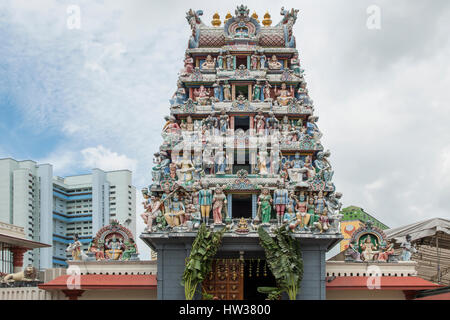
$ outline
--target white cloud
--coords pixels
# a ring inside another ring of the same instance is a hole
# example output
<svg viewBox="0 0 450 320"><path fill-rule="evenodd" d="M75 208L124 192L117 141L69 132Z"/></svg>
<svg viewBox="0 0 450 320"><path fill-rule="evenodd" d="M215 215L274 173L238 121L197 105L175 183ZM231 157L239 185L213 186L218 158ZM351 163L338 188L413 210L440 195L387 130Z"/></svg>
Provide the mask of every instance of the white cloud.
<svg viewBox="0 0 450 320"><path fill-rule="evenodd" d="M83 157L82 163L84 167L97 168L107 171L127 169L133 171L136 169L137 161L129 158L125 155L121 155L106 148L100 145L96 147L92 147L81 150L81 153Z"/></svg>

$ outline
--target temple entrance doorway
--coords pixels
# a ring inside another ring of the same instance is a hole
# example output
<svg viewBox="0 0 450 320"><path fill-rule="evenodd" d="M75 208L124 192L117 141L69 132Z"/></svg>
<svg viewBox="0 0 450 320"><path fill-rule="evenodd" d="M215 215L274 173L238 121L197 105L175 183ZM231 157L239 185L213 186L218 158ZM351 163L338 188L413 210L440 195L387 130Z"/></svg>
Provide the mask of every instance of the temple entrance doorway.
<svg viewBox="0 0 450 320"><path fill-rule="evenodd" d="M244 289L244 300L264 300L267 298L267 294L260 293L257 291L258 287L276 287L276 281L265 259L251 259L245 260L244 271L243 283Z"/></svg>
<svg viewBox="0 0 450 320"><path fill-rule="evenodd" d="M250 194L233 194L232 197L232 218L251 218L252 216L252 195Z"/></svg>

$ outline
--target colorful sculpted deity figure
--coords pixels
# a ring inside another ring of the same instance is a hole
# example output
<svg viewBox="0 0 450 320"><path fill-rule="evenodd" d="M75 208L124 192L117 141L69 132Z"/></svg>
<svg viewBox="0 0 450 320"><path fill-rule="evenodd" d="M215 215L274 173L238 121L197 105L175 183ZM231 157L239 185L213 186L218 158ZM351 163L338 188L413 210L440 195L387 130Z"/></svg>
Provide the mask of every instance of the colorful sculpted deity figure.
<svg viewBox="0 0 450 320"><path fill-rule="evenodd" d="M257 160L258 164L258 171L260 175L266 175L269 173L268 170L268 163L269 161L268 156L268 152L264 150L260 150L258 154Z"/></svg>
<svg viewBox="0 0 450 320"><path fill-rule="evenodd" d="M305 169L304 172L305 173L306 173L307 180L309 181L313 179L315 175L315 170L312 164L311 160L311 156L307 156L305 159L305 162L303 168Z"/></svg>
<svg viewBox="0 0 450 320"><path fill-rule="evenodd" d="M360 254L358 245L356 240L351 240L346 251L346 255L350 256L353 261L357 262L361 262L361 254Z"/></svg>
<svg viewBox="0 0 450 320"><path fill-rule="evenodd" d="M220 48L219 54L217 58L217 62L219 70L223 70L224 68L224 59L223 52Z"/></svg>
<svg viewBox="0 0 450 320"><path fill-rule="evenodd" d="M264 101L268 101L271 100L271 86L269 82L267 81L266 80L263 91L264 95Z"/></svg>
<svg viewBox="0 0 450 320"><path fill-rule="evenodd" d="M197 101L199 105L207 105L209 101L210 97L210 90L205 88L203 85L199 85L201 86L198 88L194 89L193 93L196 101Z"/></svg>
<svg viewBox="0 0 450 320"><path fill-rule="evenodd" d="M258 135L263 135L265 132L265 116L264 116L262 111L259 111L257 115L254 118L254 127Z"/></svg>
<svg viewBox="0 0 450 320"><path fill-rule="evenodd" d="M287 208L291 208L293 213L295 213L295 209L296 203L298 200L296 196L294 191L290 191L288 194L288 201Z"/></svg>
<svg viewBox="0 0 450 320"><path fill-rule="evenodd" d="M303 180L303 175L306 171L304 167L304 161L302 160L299 152L296 152L293 160L290 161L290 169L288 170L291 181L298 182L302 182Z"/></svg>
<svg viewBox="0 0 450 320"><path fill-rule="evenodd" d="M215 70L216 61L215 57L214 60L211 55L207 55L206 60L202 63L201 68L205 70Z"/></svg>
<svg viewBox="0 0 450 320"><path fill-rule="evenodd" d="M260 65L260 69L262 69L262 70L266 68L266 56L264 55L264 51L260 51L259 59Z"/></svg>
<svg viewBox="0 0 450 320"><path fill-rule="evenodd" d="M380 252L378 255L377 260L382 262L386 262L388 261L390 256L394 254L394 244L389 242L390 241L386 241L386 243L382 243L380 246Z"/></svg>
<svg viewBox="0 0 450 320"><path fill-rule="evenodd" d="M299 102L303 105L309 103L308 90L305 83L302 83L299 88L298 88L296 97Z"/></svg>
<svg viewBox="0 0 450 320"><path fill-rule="evenodd" d="M251 56L251 68L252 70L256 70L259 69L258 63L259 57L260 56L258 56L256 51L254 51L254 52Z"/></svg>
<svg viewBox="0 0 450 320"><path fill-rule="evenodd" d="M325 200L323 196L323 192L321 191L319 191L318 195L314 202L315 204L315 209L316 213L320 215L324 210L326 206L326 204Z"/></svg>
<svg viewBox="0 0 450 320"><path fill-rule="evenodd" d="M105 260L105 258L103 250L103 243L96 239L95 239L89 244L88 251L89 252L93 253L96 260L97 261Z"/></svg>
<svg viewBox="0 0 450 320"><path fill-rule="evenodd" d="M295 53L291 59L290 61L292 70L295 72L293 73L299 76L301 75L303 71L300 66L300 62L299 57L297 53Z"/></svg>
<svg viewBox="0 0 450 320"><path fill-rule="evenodd" d="M189 131L194 131L194 124L191 116L189 115L186 120L186 129Z"/></svg>
<svg viewBox="0 0 450 320"><path fill-rule="evenodd" d="M105 245L106 251L105 250L107 259L112 260L118 260L121 256L123 252L124 245L121 238L117 239L116 235L114 234L107 242Z"/></svg>
<svg viewBox="0 0 450 320"><path fill-rule="evenodd" d="M203 160L204 170L206 174L213 174L214 168L214 157L212 149L208 146L207 145L203 151L203 155L202 156Z"/></svg>
<svg viewBox="0 0 450 320"><path fill-rule="evenodd" d="M168 122L163 129L163 132L169 134L177 134L179 133L181 129L179 125L176 121L175 117L171 116L170 118L169 116Z"/></svg>
<svg viewBox="0 0 450 320"><path fill-rule="evenodd" d="M169 226L173 228L174 227L184 223L185 219L184 214L185 216L185 209L184 204L179 197L178 193L174 193L174 194L170 202L168 210L165 214L165 218Z"/></svg>
<svg viewBox="0 0 450 320"><path fill-rule="evenodd" d="M283 118L281 125L281 130L283 133L287 133L289 132L291 128L291 123L290 125L289 119L287 115L286 114Z"/></svg>
<svg viewBox="0 0 450 320"><path fill-rule="evenodd" d="M328 229L329 231L330 225L327 210L327 208L325 207L319 216L318 221L313 224L320 230L320 233L326 232Z"/></svg>
<svg viewBox="0 0 450 320"><path fill-rule="evenodd" d="M368 261L372 261L375 255L379 253L377 250L378 248L378 246L372 243L371 236L369 235L368 234L364 241L360 245L360 247L362 251L362 259L367 262Z"/></svg>
<svg viewBox="0 0 450 320"><path fill-rule="evenodd" d="M220 80L217 80L216 83L213 84L214 98L214 99L216 102L221 101L223 100L222 93L222 86L220 84Z"/></svg>
<svg viewBox="0 0 450 320"><path fill-rule="evenodd" d="M411 241L412 237L408 234L405 238L405 242L401 243L400 248L402 248L402 252L401 257L402 261L410 261L412 253L418 252L417 251L417 249L412 245Z"/></svg>
<svg viewBox="0 0 450 320"><path fill-rule="evenodd" d="M77 261L82 260L82 245L77 234L76 233L73 237L73 240L74 242L68 246L66 250L67 252L71 252L72 258L72 260Z"/></svg>
<svg viewBox="0 0 450 320"><path fill-rule="evenodd" d="M281 89L279 91L275 85L275 91L274 89L275 96L278 96L277 99L278 104L282 106L287 106L292 99L292 87L291 85L291 90L288 90L286 86L286 83L283 82L281 85Z"/></svg>
<svg viewBox="0 0 450 320"><path fill-rule="evenodd" d="M199 192L199 201L202 218L203 223L209 224L208 223L209 217L211 209L212 201L212 193L210 189L209 190L207 181L202 183L202 188Z"/></svg>
<svg viewBox="0 0 450 320"><path fill-rule="evenodd" d="M124 245L125 249L123 252L122 256L122 260L127 261L133 256L131 255L137 253L136 245L133 238L130 238L124 242Z"/></svg>
<svg viewBox="0 0 450 320"><path fill-rule="evenodd" d="M170 163L169 166L169 175L172 180L176 180L177 178L177 164L175 163Z"/></svg>
<svg viewBox="0 0 450 320"><path fill-rule="evenodd" d="M266 120L266 126L270 133L274 132L273 131L273 130L277 130L279 126L279 120L275 117L273 111L269 112L269 116Z"/></svg>
<svg viewBox="0 0 450 320"><path fill-rule="evenodd" d="M254 101L260 101L261 93L261 86L259 81L257 81L255 85L254 84L252 99Z"/></svg>
<svg viewBox="0 0 450 320"><path fill-rule="evenodd" d="M146 228L147 231L152 231L153 229L153 225L156 219L161 213L160 206L161 208L161 202L158 196L156 196L152 195L150 199L151 199L151 203L149 207L146 211L142 216L147 227Z"/></svg>
<svg viewBox="0 0 450 320"><path fill-rule="evenodd" d="M272 55L272 58L268 60L268 66L270 70L280 70L282 67L282 63L278 61L276 55Z"/></svg>
<svg viewBox="0 0 450 320"><path fill-rule="evenodd" d="M288 203L288 192L283 182L279 181L277 187L277 188L274 192L274 209L276 210L277 216L277 221L280 226Z"/></svg>
<svg viewBox="0 0 450 320"><path fill-rule="evenodd" d="M314 162L316 173L320 178L328 184L331 183L331 180L334 172L332 170L331 165L328 160L329 154L330 156L330 151L327 150L326 152L321 151L317 153L317 158Z"/></svg>
<svg viewBox="0 0 450 320"><path fill-rule="evenodd" d="M176 165L179 169L178 171L177 169L178 180L182 181L184 185L188 185L192 183L193 183L193 173L195 170L194 164L192 163L190 151L188 150L184 150L182 160Z"/></svg>
<svg viewBox="0 0 450 320"><path fill-rule="evenodd" d="M283 220L281 220L285 223L292 224L295 219L296 216L294 211L292 207L290 206L288 206L285 211L284 215L283 216Z"/></svg>
<svg viewBox="0 0 450 320"><path fill-rule="evenodd" d="M223 86L223 95L224 101L231 101L232 97L231 92L231 86L226 79L225 82Z"/></svg>
<svg viewBox="0 0 450 320"><path fill-rule="evenodd" d="M222 110L219 119L219 123L220 133L223 135L225 135L227 132L229 128L229 117L226 113L225 110Z"/></svg>
<svg viewBox="0 0 450 320"><path fill-rule="evenodd" d="M307 210L307 214L311 215L310 216L310 219L309 224L310 228L314 227L315 225L319 220L319 216L316 212L315 209L314 198L311 194L308 198Z"/></svg>
<svg viewBox="0 0 450 320"><path fill-rule="evenodd" d="M186 100L186 91L184 87L183 88L183 83L180 81L178 81L177 84L177 89L172 98L170 101L171 105L174 106L178 106L184 104L184 103Z"/></svg>
<svg viewBox="0 0 450 320"><path fill-rule="evenodd" d="M272 198L270 194L268 186L266 186L262 189L261 193L258 198L258 214L261 218L261 223L266 224L270 223L271 215L272 202Z"/></svg>
<svg viewBox="0 0 450 320"><path fill-rule="evenodd" d="M225 174L225 173L227 166L227 162L226 153L222 150L218 150L215 155L214 160L215 158L215 173L218 174Z"/></svg>
<svg viewBox="0 0 450 320"><path fill-rule="evenodd" d="M295 212L296 210L297 221L295 227L299 225L301 229L305 230L309 230L308 226L309 224L310 216L311 215L307 213L307 204L306 197L304 191L301 191L298 199L296 203Z"/></svg>
<svg viewBox="0 0 450 320"><path fill-rule="evenodd" d="M194 67L194 61L192 57L187 53L186 53L184 61L184 70L182 74L184 76L186 76L193 73Z"/></svg>
<svg viewBox="0 0 450 320"><path fill-rule="evenodd" d="M318 121L318 117L316 116L311 116L310 118L309 116L306 126L307 130L307 134L312 137L318 144L320 141L321 136L322 138L322 134L319 129L316 123Z"/></svg>
<svg viewBox="0 0 450 320"><path fill-rule="evenodd" d="M232 56L228 50L227 53L225 57L226 59L226 69L229 70L233 70L234 68L234 59L233 54Z"/></svg>
<svg viewBox="0 0 450 320"><path fill-rule="evenodd" d="M216 186L216 187L212 201L212 207L214 224L222 224L223 220L223 216L226 215L227 203L226 195L223 193L223 189L219 186Z"/></svg>

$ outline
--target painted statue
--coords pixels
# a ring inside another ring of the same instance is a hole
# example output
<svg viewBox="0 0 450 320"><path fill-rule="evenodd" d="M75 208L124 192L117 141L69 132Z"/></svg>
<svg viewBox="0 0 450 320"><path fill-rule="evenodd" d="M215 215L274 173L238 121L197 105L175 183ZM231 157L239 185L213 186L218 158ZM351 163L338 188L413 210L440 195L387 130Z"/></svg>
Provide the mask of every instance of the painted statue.
<svg viewBox="0 0 450 320"><path fill-rule="evenodd" d="M274 92L276 97L277 95L277 101L279 105L283 106L287 106L292 99L292 85L291 87L291 91L287 89L286 85L287 84L283 82L281 85L281 89L279 91L275 85L275 89Z"/></svg>
<svg viewBox="0 0 450 320"><path fill-rule="evenodd" d="M309 230L308 226L310 218L310 214L307 213L307 203L305 193L302 191L299 196L298 200L296 203L295 209L297 218L297 223L299 223L295 226L299 225L301 229L305 230Z"/></svg>
<svg viewBox="0 0 450 320"><path fill-rule="evenodd" d="M124 245L121 238L117 239L116 235L114 234L105 244L106 251L105 249L105 251L107 259L112 260L117 260L122 256Z"/></svg>
<svg viewBox="0 0 450 320"><path fill-rule="evenodd" d="M382 262L386 262L388 261L390 256L394 254L394 244L387 241L386 243L382 243L380 246L380 252L377 257L377 260Z"/></svg>
<svg viewBox="0 0 450 320"><path fill-rule="evenodd" d="M199 201L201 214L203 223L209 224L208 223L209 217L211 209L212 201L212 193L210 189L209 190L207 181L202 183L202 188L199 192Z"/></svg>
<svg viewBox="0 0 450 320"><path fill-rule="evenodd" d="M186 54L184 61L184 70L182 74L184 76L186 76L193 73L194 67L194 61L192 57L187 53Z"/></svg>
<svg viewBox="0 0 450 320"><path fill-rule="evenodd" d="M252 99L254 101L260 101L261 93L261 86L259 82L259 81L254 85Z"/></svg>
<svg viewBox="0 0 450 320"><path fill-rule="evenodd" d="M214 224L222 224L223 220L223 213L227 214L226 213L227 205L227 201L226 196L223 192L223 189L219 186L217 186L215 190L214 195L212 201L212 207Z"/></svg>
<svg viewBox="0 0 450 320"><path fill-rule="evenodd" d="M295 53L291 59L290 61L292 70L295 72L293 73L299 76L301 75L303 71L300 66L300 62L299 58L298 53Z"/></svg>
<svg viewBox="0 0 450 320"><path fill-rule="evenodd" d="M260 69L265 69L266 61L266 57L263 52L262 50L261 53L259 57L260 65Z"/></svg>
<svg viewBox="0 0 450 320"><path fill-rule="evenodd" d="M161 202L157 196L152 195L150 199L151 201L147 208L145 213L141 215L146 225L146 230L148 231L152 231L153 229L153 225L156 220L156 219L161 213L160 206L161 208Z"/></svg>
<svg viewBox="0 0 450 320"><path fill-rule="evenodd" d="M259 151L257 159L258 165L258 171L260 175L266 175L269 173L268 170L267 163L268 165L268 155L267 151L266 151L260 150L262 151Z"/></svg>
<svg viewBox="0 0 450 320"><path fill-rule="evenodd" d="M226 113L225 110L222 110L219 119L219 123L220 133L223 135L225 135L227 132L229 128L229 117Z"/></svg>
<svg viewBox="0 0 450 320"><path fill-rule="evenodd" d="M264 96L264 101L269 101L271 98L271 86L267 80L264 86L263 92Z"/></svg>
<svg viewBox="0 0 450 320"><path fill-rule="evenodd" d="M377 245L376 245L372 243L370 235L368 235L364 241L360 245L360 247L362 251L362 259L367 262L368 261L372 261L376 253L377 254L378 253L377 249Z"/></svg>
<svg viewBox="0 0 450 320"><path fill-rule="evenodd" d="M220 80L217 80L216 83L213 84L214 99L216 102L221 101L223 100L222 95L222 88L220 84Z"/></svg>
<svg viewBox="0 0 450 320"><path fill-rule="evenodd" d="M262 111L259 111L257 115L254 118L254 126L255 130L258 135L263 135L265 132L265 116L264 116Z"/></svg>
<svg viewBox="0 0 450 320"><path fill-rule="evenodd" d="M277 187L277 188L274 192L274 209L276 210L277 216L277 221L280 226L288 203L288 192L283 182L279 181Z"/></svg>
<svg viewBox="0 0 450 320"><path fill-rule="evenodd" d="M251 60L250 58L251 64L251 69L253 70L257 70L258 68L258 63L259 57L256 52L255 50L254 54L251 55Z"/></svg>
<svg viewBox="0 0 450 320"><path fill-rule="evenodd" d="M174 227L184 223L184 219L185 209L184 204L179 197L178 193L174 193L174 194L170 202L168 210L165 214L165 218L168 225L173 228Z"/></svg>
<svg viewBox="0 0 450 320"><path fill-rule="evenodd" d="M130 238L124 242L124 244L125 250L123 251L122 258L123 261L129 261L133 254L137 253L136 245L133 239L131 238Z"/></svg>
<svg viewBox="0 0 450 320"><path fill-rule="evenodd" d="M417 252L416 247L412 245L411 240L412 239L410 235L406 235L405 240L406 238L406 241L402 243L401 242L400 248L402 248L401 260L404 261L410 261L412 253L413 253Z"/></svg>
<svg viewBox="0 0 450 320"><path fill-rule="evenodd" d="M319 215L318 221L314 223L314 226L319 229L320 233L326 232L330 228L330 224L327 211L327 210L326 206L321 213Z"/></svg>
<svg viewBox="0 0 450 320"><path fill-rule="evenodd" d="M191 156L189 151L184 151L183 154L182 160L176 165L179 169L178 171L177 169L178 180L181 180L183 183L183 185L188 185L192 183L193 183L193 173L195 170L194 164L192 163Z"/></svg>
<svg viewBox="0 0 450 320"><path fill-rule="evenodd" d="M232 97L231 92L231 86L226 79L225 82L223 86L223 95L224 101L231 101Z"/></svg>
<svg viewBox="0 0 450 320"><path fill-rule="evenodd" d="M193 93L196 101L200 104L198 105L207 105L209 100L210 94L210 90L205 88L202 84L199 88L194 89Z"/></svg>
<svg viewBox="0 0 450 320"><path fill-rule="evenodd" d="M270 70L280 70L282 67L282 63L280 63L277 59L276 55L272 55L272 58L268 60L268 66Z"/></svg>
<svg viewBox="0 0 450 320"><path fill-rule="evenodd" d="M72 260L77 261L83 260L82 259L82 245L77 234L76 233L73 237L73 241L75 241L69 245L66 249L67 252L71 252L72 258Z"/></svg>
<svg viewBox="0 0 450 320"><path fill-rule="evenodd" d="M215 58L213 59L211 55L207 55L206 60L202 63L201 68L207 70L214 70L215 68L216 63L216 59Z"/></svg>
<svg viewBox="0 0 450 320"><path fill-rule="evenodd" d="M258 214L261 218L261 222L265 224L270 223L272 207L272 198L269 191L269 189L267 186L262 189L260 196L259 194L257 205L258 203Z"/></svg>

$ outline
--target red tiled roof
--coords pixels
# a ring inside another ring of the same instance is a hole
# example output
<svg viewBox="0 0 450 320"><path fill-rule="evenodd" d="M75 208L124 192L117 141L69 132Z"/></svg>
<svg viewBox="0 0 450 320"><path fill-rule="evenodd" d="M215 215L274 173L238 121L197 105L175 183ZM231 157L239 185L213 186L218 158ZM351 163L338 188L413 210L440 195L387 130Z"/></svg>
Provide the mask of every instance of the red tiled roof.
<svg viewBox="0 0 450 320"><path fill-rule="evenodd" d="M408 276L406 277L382 276L380 279L380 290L418 290L435 289L441 287L440 285L430 282L419 277ZM327 290L369 290L368 284L371 286L375 287L376 283L373 281L374 277L358 276L348 276L344 277L336 277L333 281L327 282L326 287Z"/></svg>
<svg viewBox="0 0 450 320"><path fill-rule="evenodd" d="M448 293L444 293L433 295L423 297L414 299L415 300L450 300L450 292L446 292Z"/></svg>
<svg viewBox="0 0 450 320"><path fill-rule="evenodd" d="M89 275L81 275L79 286L81 290L104 289L156 289L157 285L156 275L111 275L91 274ZM67 275L62 275L46 283L38 285L39 288L46 290L65 290L75 287L75 276Z"/></svg>

